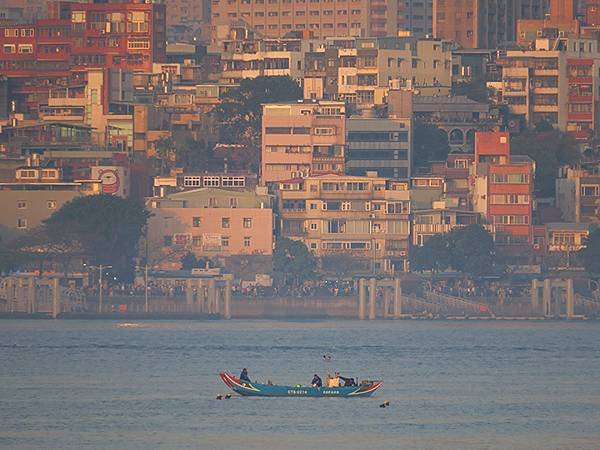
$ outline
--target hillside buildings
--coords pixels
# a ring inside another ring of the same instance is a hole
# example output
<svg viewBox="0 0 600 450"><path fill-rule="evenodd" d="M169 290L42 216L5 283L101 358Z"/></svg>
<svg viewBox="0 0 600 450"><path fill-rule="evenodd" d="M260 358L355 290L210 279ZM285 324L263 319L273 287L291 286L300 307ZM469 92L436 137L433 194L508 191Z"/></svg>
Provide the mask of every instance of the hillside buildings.
<svg viewBox="0 0 600 450"><path fill-rule="evenodd" d="M522 118L528 126L533 126L543 121L561 130L569 133L579 140L587 140L595 132L597 125L596 115L599 96L598 88L600 55L597 41L590 39L568 39L553 41L546 39L538 39L534 50L510 50L497 62L502 68L502 101L508 105L511 113Z"/></svg>

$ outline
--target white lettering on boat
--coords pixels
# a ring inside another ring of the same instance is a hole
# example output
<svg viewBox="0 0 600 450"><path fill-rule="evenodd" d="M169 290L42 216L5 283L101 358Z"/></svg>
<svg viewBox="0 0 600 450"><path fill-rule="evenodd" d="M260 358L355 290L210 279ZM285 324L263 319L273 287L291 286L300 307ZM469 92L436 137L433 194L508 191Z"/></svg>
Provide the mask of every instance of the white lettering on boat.
<svg viewBox="0 0 600 450"><path fill-rule="evenodd" d="M308 391L304 390L288 390L287 393L291 395L307 395L308 393Z"/></svg>
<svg viewBox="0 0 600 450"><path fill-rule="evenodd" d="M323 394L332 395L338 395L339 393L339 391L337 390L325 390L324 389Z"/></svg>

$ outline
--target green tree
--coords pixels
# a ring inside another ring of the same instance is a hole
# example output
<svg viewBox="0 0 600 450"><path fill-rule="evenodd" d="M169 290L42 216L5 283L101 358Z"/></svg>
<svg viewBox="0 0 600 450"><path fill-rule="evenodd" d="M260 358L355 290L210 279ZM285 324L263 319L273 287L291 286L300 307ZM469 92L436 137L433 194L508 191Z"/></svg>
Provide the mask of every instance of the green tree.
<svg viewBox="0 0 600 450"><path fill-rule="evenodd" d="M195 171L210 168L213 157L213 147L207 144L202 140L195 140L192 138L188 138L178 147L176 155L178 165L189 171Z"/></svg>
<svg viewBox="0 0 600 450"><path fill-rule="evenodd" d="M427 240L423 246L419 247L413 247L410 256L411 270L416 271L426 271L439 272L444 270L451 266L451 254L448 241L445 235L439 234L431 237Z"/></svg>
<svg viewBox="0 0 600 450"><path fill-rule="evenodd" d="M416 271L429 270L433 272L439 272L449 268L475 277L492 273L494 269L495 249L492 236L481 225L471 225L463 228L457 228L446 234L435 235L428 239L422 247L414 247L411 252L411 270Z"/></svg>
<svg viewBox="0 0 600 450"><path fill-rule="evenodd" d="M18 252L10 246L0 237L0 273L4 273L9 272L16 269L19 260L18 256Z"/></svg>
<svg viewBox="0 0 600 450"><path fill-rule="evenodd" d="M286 282L291 279L295 285L313 277L315 272L316 262L314 257L303 242L297 240L293 240L285 238L282 238L277 241L273 255L273 265L274 271L284 275Z"/></svg>
<svg viewBox="0 0 600 450"><path fill-rule="evenodd" d="M190 270L197 267L198 261L194 253L188 251L181 259L182 270Z"/></svg>
<svg viewBox="0 0 600 450"><path fill-rule="evenodd" d="M582 158L576 141L569 134L556 130L547 130L546 125L540 124L539 129L541 131L530 129L514 137L511 141L511 154L526 155L533 159L536 164L535 189L538 195L544 197L553 197L555 193L555 180L560 166L576 163Z"/></svg>
<svg viewBox="0 0 600 450"><path fill-rule="evenodd" d="M437 126L419 121L416 121L414 130L413 149L413 165L417 167L427 167L433 161L445 161L450 150L447 134Z"/></svg>
<svg viewBox="0 0 600 450"><path fill-rule="evenodd" d="M600 229L595 229L585 240L586 247L579 252L583 259L583 263L586 270L590 275L596 276L600 276Z"/></svg>
<svg viewBox="0 0 600 450"><path fill-rule="evenodd" d="M451 265L453 269L474 276L488 275L492 273L494 269L495 248L493 238L489 232L480 225L472 225L462 228L456 228L447 234L451 256Z"/></svg>
<svg viewBox="0 0 600 450"><path fill-rule="evenodd" d="M130 279L133 274L133 259L137 254L137 247L144 228L150 215L143 205L132 200L109 195L96 195L79 197L67 203L44 222L44 228L50 240L59 243L63 242L80 249L81 253L91 259L95 264L112 265L114 272L124 279Z"/></svg>
<svg viewBox="0 0 600 450"><path fill-rule="evenodd" d="M227 92L223 97L220 104L212 111L219 125L220 143L240 145L246 148L246 168L257 170L260 164L261 137L262 131L262 104L268 103L294 101L302 98L303 93L298 83L289 77L272 76L266 77L262 76L252 79L243 79L238 87Z"/></svg>
<svg viewBox="0 0 600 450"><path fill-rule="evenodd" d="M472 79L470 82L459 83L452 86L452 95L462 95L474 101L485 103L489 102L489 90L486 84L486 80L481 77Z"/></svg>

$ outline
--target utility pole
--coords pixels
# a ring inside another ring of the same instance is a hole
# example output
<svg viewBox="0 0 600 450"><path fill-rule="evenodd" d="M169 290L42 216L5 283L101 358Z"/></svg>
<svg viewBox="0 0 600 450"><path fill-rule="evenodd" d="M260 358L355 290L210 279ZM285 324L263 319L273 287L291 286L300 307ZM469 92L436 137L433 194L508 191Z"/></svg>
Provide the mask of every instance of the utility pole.
<svg viewBox="0 0 600 450"><path fill-rule="evenodd" d="M102 282L102 276L103 267L100 263L99 268L99 296L98 313L101 314L102 312L103 301L102 292L102 287L103 289Z"/></svg>
<svg viewBox="0 0 600 450"><path fill-rule="evenodd" d="M103 269L110 269L113 267L111 266L103 266L101 263L98 267L99 271L99 296L98 313L100 314L102 313L103 301L103 288L102 284L103 274Z"/></svg>
<svg viewBox="0 0 600 450"><path fill-rule="evenodd" d="M146 261L145 268L145 312L148 313L149 313L149 308L148 289L148 265Z"/></svg>

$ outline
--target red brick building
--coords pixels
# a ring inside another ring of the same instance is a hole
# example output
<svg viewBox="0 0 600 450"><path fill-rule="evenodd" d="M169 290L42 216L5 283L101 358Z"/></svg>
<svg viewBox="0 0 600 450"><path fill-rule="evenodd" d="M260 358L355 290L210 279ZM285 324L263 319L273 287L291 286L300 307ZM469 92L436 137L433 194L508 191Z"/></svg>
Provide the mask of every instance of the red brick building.
<svg viewBox="0 0 600 450"><path fill-rule="evenodd" d="M165 5L146 3L94 3L52 2L49 9L49 19L39 20L32 24L0 26L0 72L9 78L11 99L15 101L15 111L35 114L40 104L47 102L49 90L54 87L76 85L85 83L85 70L90 68L125 69L134 71L151 72L153 63L166 61Z"/></svg>

